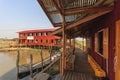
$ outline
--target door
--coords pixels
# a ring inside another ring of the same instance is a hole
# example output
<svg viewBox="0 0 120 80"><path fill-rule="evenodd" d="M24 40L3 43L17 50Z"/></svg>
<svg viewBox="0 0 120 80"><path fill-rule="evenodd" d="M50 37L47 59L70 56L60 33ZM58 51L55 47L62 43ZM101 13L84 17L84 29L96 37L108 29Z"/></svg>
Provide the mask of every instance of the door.
<svg viewBox="0 0 120 80"><path fill-rule="evenodd" d="M115 64L115 80L120 80L120 20L116 22L116 51Z"/></svg>

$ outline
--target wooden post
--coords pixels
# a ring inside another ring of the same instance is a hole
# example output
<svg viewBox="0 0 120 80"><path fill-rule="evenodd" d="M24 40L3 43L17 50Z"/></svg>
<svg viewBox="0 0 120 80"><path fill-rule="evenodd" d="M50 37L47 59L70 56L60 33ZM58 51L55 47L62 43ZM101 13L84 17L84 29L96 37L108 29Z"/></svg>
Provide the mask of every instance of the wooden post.
<svg viewBox="0 0 120 80"><path fill-rule="evenodd" d="M70 44L70 49L71 47L71 37L69 40Z"/></svg>
<svg viewBox="0 0 120 80"><path fill-rule="evenodd" d="M73 40L73 47L74 45L73 51L73 55L75 52L75 37Z"/></svg>
<svg viewBox="0 0 120 80"><path fill-rule="evenodd" d="M43 65L44 67L43 62L43 58L42 51L42 47L41 47L40 52L41 58L42 66L42 71L43 69Z"/></svg>
<svg viewBox="0 0 120 80"><path fill-rule="evenodd" d="M49 50L50 56L50 64L52 61L51 59L52 55L52 46L49 46Z"/></svg>
<svg viewBox="0 0 120 80"><path fill-rule="evenodd" d="M30 54L30 76L32 79L33 75L33 71L32 67L33 63L32 64L33 60L32 54Z"/></svg>
<svg viewBox="0 0 120 80"><path fill-rule="evenodd" d="M16 69L17 73L16 80L19 80L19 49L17 55L16 65L17 71Z"/></svg>
<svg viewBox="0 0 120 80"><path fill-rule="evenodd" d="M82 41L83 45L83 52L84 50L84 36L83 39L83 43Z"/></svg>
<svg viewBox="0 0 120 80"><path fill-rule="evenodd" d="M66 67L65 63L66 64L65 60L66 48L66 39L65 26L65 17L66 16L62 15L63 19L62 28L63 26L62 30L63 28L62 32L63 40L63 46L62 59L62 76L64 74L64 70Z"/></svg>

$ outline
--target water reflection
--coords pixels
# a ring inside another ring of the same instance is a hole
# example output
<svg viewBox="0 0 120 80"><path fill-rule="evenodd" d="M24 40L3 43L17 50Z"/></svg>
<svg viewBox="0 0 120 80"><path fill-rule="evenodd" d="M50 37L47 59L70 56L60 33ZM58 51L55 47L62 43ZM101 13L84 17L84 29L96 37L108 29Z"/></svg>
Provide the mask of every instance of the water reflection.
<svg viewBox="0 0 120 80"><path fill-rule="evenodd" d="M25 65L30 63L30 54L32 54L33 58L33 62L34 64L40 62L41 60L40 50L28 50L24 51L20 51L20 60L19 65ZM48 50L42 50L42 54L43 58L44 59L48 58L50 55Z"/></svg>
<svg viewBox="0 0 120 80"><path fill-rule="evenodd" d="M16 76L15 78L16 74L16 71L15 66L16 68L16 63L17 51L14 51L10 52L0 52L0 80L16 80ZM33 62L34 64L39 62L40 60L41 62L40 50L23 50L21 51L20 52L20 60L19 65L24 65L29 64L30 60L29 57L30 59L30 52L33 56ZM50 55L48 51L49 50L43 50L43 54L44 58L43 56L44 59L49 57Z"/></svg>

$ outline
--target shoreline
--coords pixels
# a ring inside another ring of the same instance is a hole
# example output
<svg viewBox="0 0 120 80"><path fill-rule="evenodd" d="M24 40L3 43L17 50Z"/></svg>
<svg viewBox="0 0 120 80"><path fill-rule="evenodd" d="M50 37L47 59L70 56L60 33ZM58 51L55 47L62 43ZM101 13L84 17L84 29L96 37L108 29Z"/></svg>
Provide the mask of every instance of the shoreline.
<svg viewBox="0 0 120 80"><path fill-rule="evenodd" d="M2 48L1 47L0 52L7 51L11 51L24 50L30 50L30 48Z"/></svg>

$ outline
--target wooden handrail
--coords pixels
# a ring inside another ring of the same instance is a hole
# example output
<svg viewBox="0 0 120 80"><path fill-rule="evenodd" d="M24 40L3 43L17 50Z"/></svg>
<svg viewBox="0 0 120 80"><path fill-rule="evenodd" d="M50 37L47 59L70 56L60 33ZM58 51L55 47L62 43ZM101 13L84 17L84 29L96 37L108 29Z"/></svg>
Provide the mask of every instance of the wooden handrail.
<svg viewBox="0 0 120 80"><path fill-rule="evenodd" d="M61 58L59 57L55 60L45 68L40 72L34 76L31 80L35 80L38 76L39 78L39 75L46 71L48 69Z"/></svg>

